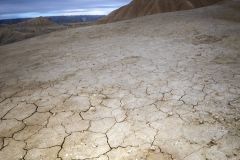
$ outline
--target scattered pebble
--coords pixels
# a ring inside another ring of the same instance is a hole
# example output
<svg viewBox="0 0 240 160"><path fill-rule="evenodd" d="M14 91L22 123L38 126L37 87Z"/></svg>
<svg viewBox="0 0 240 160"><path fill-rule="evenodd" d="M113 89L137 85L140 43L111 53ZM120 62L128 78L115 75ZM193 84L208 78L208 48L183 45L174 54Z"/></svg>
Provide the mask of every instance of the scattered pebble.
<svg viewBox="0 0 240 160"><path fill-rule="evenodd" d="M217 115L212 116L216 119L219 119L219 116Z"/></svg>
<svg viewBox="0 0 240 160"><path fill-rule="evenodd" d="M200 53L198 54L195 55L197 56L202 56L202 54Z"/></svg>
<svg viewBox="0 0 240 160"><path fill-rule="evenodd" d="M92 144L93 149L94 148L97 148L98 146L94 144Z"/></svg>
<svg viewBox="0 0 240 160"><path fill-rule="evenodd" d="M90 110L92 112L96 112L96 107L91 107Z"/></svg>
<svg viewBox="0 0 240 160"><path fill-rule="evenodd" d="M169 112L168 114L168 118L170 116L173 116L173 112Z"/></svg>
<svg viewBox="0 0 240 160"><path fill-rule="evenodd" d="M236 117L235 116L234 120L237 121L240 119Z"/></svg>
<svg viewBox="0 0 240 160"><path fill-rule="evenodd" d="M156 149L156 147L155 146L151 146L150 150L153 151L157 150Z"/></svg>
<svg viewBox="0 0 240 160"><path fill-rule="evenodd" d="M211 147L212 146L218 145L216 144L218 143L214 140L211 140L207 145Z"/></svg>
<svg viewBox="0 0 240 160"><path fill-rule="evenodd" d="M133 150L128 150L127 153L131 153L132 151Z"/></svg>
<svg viewBox="0 0 240 160"><path fill-rule="evenodd" d="M200 119L199 124L204 124L204 122L205 121L201 120Z"/></svg>

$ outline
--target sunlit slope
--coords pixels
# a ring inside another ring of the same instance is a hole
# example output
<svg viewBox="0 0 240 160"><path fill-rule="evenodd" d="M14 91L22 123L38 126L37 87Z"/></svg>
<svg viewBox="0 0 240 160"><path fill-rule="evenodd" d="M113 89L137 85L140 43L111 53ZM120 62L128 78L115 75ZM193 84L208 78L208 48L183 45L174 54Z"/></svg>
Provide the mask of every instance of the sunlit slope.
<svg viewBox="0 0 240 160"><path fill-rule="evenodd" d="M100 21L102 23L106 23L129 19L158 13L171 12L175 11L192 9L206 6L211 5L221 0L133 0L131 3L116 10L111 13Z"/></svg>

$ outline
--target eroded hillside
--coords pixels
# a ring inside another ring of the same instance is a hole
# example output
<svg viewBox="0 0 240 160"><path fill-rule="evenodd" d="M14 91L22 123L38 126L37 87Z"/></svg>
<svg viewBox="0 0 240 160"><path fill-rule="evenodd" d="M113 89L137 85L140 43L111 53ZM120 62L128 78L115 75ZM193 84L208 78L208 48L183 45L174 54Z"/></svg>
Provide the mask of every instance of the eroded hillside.
<svg viewBox="0 0 240 160"><path fill-rule="evenodd" d="M57 24L51 21L46 18L40 17L32 19L26 21L15 24L9 25L4 26L0 27L0 45L8 44L11 43L23 40L29 38L44 34L49 33L54 31L59 30L66 28L66 27Z"/></svg>
<svg viewBox="0 0 240 160"><path fill-rule="evenodd" d="M187 10L206 6L211 5L215 3L221 1L219 0L133 0L131 3L116 10L111 13L98 22L103 23L108 23L117 21L130 19L143 16L155 14L160 13L178 11L183 10Z"/></svg>

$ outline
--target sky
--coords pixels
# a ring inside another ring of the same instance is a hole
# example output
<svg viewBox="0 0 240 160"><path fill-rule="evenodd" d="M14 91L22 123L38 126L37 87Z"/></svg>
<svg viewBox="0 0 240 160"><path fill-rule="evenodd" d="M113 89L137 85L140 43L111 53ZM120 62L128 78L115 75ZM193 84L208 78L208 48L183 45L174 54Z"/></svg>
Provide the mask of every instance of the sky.
<svg viewBox="0 0 240 160"><path fill-rule="evenodd" d="M0 0L0 19L24 18L44 16L75 15L105 15L118 8L130 2L132 0Z"/></svg>

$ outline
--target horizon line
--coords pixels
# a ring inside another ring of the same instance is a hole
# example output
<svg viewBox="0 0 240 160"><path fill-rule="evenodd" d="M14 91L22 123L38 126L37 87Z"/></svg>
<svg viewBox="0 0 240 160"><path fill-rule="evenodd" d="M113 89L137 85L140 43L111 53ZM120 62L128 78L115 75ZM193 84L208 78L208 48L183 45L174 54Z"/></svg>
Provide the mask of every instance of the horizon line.
<svg viewBox="0 0 240 160"><path fill-rule="evenodd" d="M43 16L29 17L23 17L15 18L11 18L1 19L0 17L0 21L5 20L11 20L26 19L31 19L43 17L45 18L58 17L69 17L73 16L71 17L76 16L107 16L107 14L103 15L105 14L99 15L94 15L83 14L79 15L61 15L47 16Z"/></svg>

